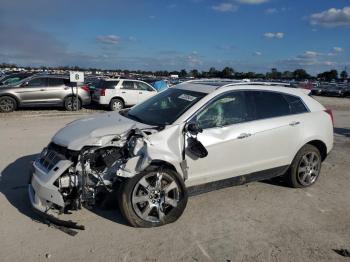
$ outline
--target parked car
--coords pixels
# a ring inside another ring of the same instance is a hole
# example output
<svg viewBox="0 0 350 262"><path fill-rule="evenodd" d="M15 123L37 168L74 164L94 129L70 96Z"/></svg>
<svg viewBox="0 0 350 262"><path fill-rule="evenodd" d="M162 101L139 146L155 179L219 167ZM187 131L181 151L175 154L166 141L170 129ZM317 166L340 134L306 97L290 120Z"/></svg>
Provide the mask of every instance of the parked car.
<svg viewBox="0 0 350 262"><path fill-rule="evenodd" d="M20 72L22 73L14 73L6 75L3 75L0 79L0 87L6 85L12 85L17 83L23 79L24 79L34 74L32 73L26 73Z"/></svg>
<svg viewBox="0 0 350 262"><path fill-rule="evenodd" d="M346 94L346 90L343 86L333 85L332 86L328 86L328 87L323 89L322 91L322 95L329 96L333 96L344 97Z"/></svg>
<svg viewBox="0 0 350 262"><path fill-rule="evenodd" d="M114 111L118 111L122 109L127 106L132 106L141 102L157 94L157 91L150 85L142 81L137 80L123 79L105 79L100 81L96 87L92 97L93 101L101 105L109 107L109 109Z"/></svg>
<svg viewBox="0 0 350 262"><path fill-rule="evenodd" d="M260 83L241 83L227 84L199 81L183 83L159 93L144 102L129 109L118 112L111 112L75 121L57 132L48 146L34 162L29 190L29 198L34 208L44 213L52 207L62 211L80 208L81 204L90 207L95 204L96 197L117 189L119 206L123 215L130 224L137 227L153 227L173 222L180 217L186 206L188 195L212 189L280 176L284 177L290 186L298 188L310 187L319 179L322 162L333 147L333 134L332 113L315 100L298 89L274 86L265 86Z"/></svg>
<svg viewBox="0 0 350 262"><path fill-rule="evenodd" d="M98 84L101 80L101 78L99 77L87 77L84 82L85 85L89 88L91 96L92 96L95 90L98 85Z"/></svg>
<svg viewBox="0 0 350 262"><path fill-rule="evenodd" d="M71 85L68 77L63 76L43 75L36 75L25 79L24 79L15 85L2 86L0 89L0 112L11 112L22 106L61 106L70 111L73 110L80 109L81 105L86 105L90 103L91 99L88 88L83 86L78 88L78 102L76 99L77 88Z"/></svg>

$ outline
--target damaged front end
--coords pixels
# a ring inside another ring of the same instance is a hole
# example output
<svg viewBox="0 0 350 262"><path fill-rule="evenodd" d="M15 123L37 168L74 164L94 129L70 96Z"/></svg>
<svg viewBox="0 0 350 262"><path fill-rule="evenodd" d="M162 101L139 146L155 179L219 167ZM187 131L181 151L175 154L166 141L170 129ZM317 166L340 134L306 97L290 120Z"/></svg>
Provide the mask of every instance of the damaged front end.
<svg viewBox="0 0 350 262"><path fill-rule="evenodd" d="M148 135L159 131L154 129L146 130L141 130L137 128L133 128L120 135L110 135L99 138L97 145L84 146L81 150L76 151L52 142L45 148L37 159L33 162L29 187L29 195L32 206L39 211L46 213L50 210L58 210L59 212L66 213L70 210L76 210L84 206L89 208L93 206L107 194L115 189L119 182L140 172L150 164L151 159L147 152Z"/></svg>

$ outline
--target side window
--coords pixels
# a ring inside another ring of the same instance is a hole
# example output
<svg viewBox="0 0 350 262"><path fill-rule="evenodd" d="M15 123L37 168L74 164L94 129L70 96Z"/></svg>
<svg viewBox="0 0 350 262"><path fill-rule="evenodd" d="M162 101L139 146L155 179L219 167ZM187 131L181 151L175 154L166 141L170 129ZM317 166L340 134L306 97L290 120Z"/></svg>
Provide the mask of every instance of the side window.
<svg viewBox="0 0 350 262"><path fill-rule="evenodd" d="M47 78L42 78L38 77L40 78L35 78L29 81L28 83L28 87L37 87L46 86L47 84Z"/></svg>
<svg viewBox="0 0 350 262"><path fill-rule="evenodd" d="M222 95L209 104L206 108L196 115L195 120L200 127L204 129L208 128L219 127L240 123L241 123L247 120L247 111L245 99L243 92L233 92L228 94Z"/></svg>
<svg viewBox="0 0 350 262"><path fill-rule="evenodd" d="M289 104L290 108L290 112L293 114L298 114L308 112L308 110L300 98L296 96L290 95L286 95L285 93L284 97L287 101Z"/></svg>
<svg viewBox="0 0 350 262"><path fill-rule="evenodd" d="M288 102L285 99L282 94L274 92L264 91L253 91L253 92L255 107L256 118L259 119L263 119L282 116L288 115L290 114L290 110Z"/></svg>
<svg viewBox="0 0 350 262"><path fill-rule="evenodd" d="M122 87L120 88L125 89L135 90L134 82L130 81L123 81L122 86Z"/></svg>
<svg viewBox="0 0 350 262"><path fill-rule="evenodd" d="M64 84L64 79L60 78L49 78L48 81L49 84L48 85L53 87L56 86L60 86Z"/></svg>
<svg viewBox="0 0 350 262"><path fill-rule="evenodd" d="M135 82L136 86L138 90L149 91L154 91L151 87L144 83L140 82Z"/></svg>

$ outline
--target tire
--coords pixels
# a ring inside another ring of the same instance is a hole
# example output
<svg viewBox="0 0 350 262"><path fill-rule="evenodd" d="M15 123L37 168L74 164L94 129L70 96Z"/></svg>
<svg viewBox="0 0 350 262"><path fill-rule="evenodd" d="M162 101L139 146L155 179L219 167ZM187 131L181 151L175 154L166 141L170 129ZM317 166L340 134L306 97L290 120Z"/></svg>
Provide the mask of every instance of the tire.
<svg viewBox="0 0 350 262"><path fill-rule="evenodd" d="M120 188L118 196L118 202L120 210L125 219L134 227L156 227L171 223L177 220L182 214L187 204L188 197L186 188L183 181L176 172L170 169L156 168L155 169L143 172L131 178L124 181Z"/></svg>
<svg viewBox="0 0 350 262"><path fill-rule="evenodd" d="M320 152L314 145L307 144L299 150L294 159L289 169L286 174L286 181L288 185L294 188L303 188L308 187L314 184L317 180L320 174L321 168L321 164L322 160Z"/></svg>
<svg viewBox="0 0 350 262"><path fill-rule="evenodd" d="M121 99L117 98L113 98L113 100L112 98L109 105L109 109L112 111L118 111L122 110L125 106L123 101Z"/></svg>
<svg viewBox="0 0 350 262"><path fill-rule="evenodd" d="M0 112L7 113L15 111L17 107L17 103L15 99L9 96L2 96L4 97L0 97Z"/></svg>
<svg viewBox="0 0 350 262"><path fill-rule="evenodd" d="M81 108L81 102L79 98L78 99L77 101L76 97L75 97L70 96L70 97L65 98L64 102L64 106L65 110L69 111L73 111L80 110Z"/></svg>

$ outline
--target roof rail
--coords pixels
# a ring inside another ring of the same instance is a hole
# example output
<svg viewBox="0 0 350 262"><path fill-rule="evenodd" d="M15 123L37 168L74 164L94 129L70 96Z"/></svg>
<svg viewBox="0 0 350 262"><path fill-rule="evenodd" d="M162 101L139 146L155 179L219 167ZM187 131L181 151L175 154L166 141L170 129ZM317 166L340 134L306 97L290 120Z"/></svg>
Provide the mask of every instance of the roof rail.
<svg viewBox="0 0 350 262"><path fill-rule="evenodd" d="M201 79L194 79L182 82L183 83L238 83L247 82L242 80L229 79L211 78L205 78Z"/></svg>
<svg viewBox="0 0 350 262"><path fill-rule="evenodd" d="M198 79L196 80L192 80L186 81L182 83L196 83L200 84L201 83L205 84L206 83L212 83L210 84L217 83L222 83L223 85L217 87L216 89L218 89L222 87L240 85L253 85L272 86L282 86L287 87L292 85L290 83L282 82L263 81L259 81L251 82L250 80L246 79L241 80L229 79Z"/></svg>

